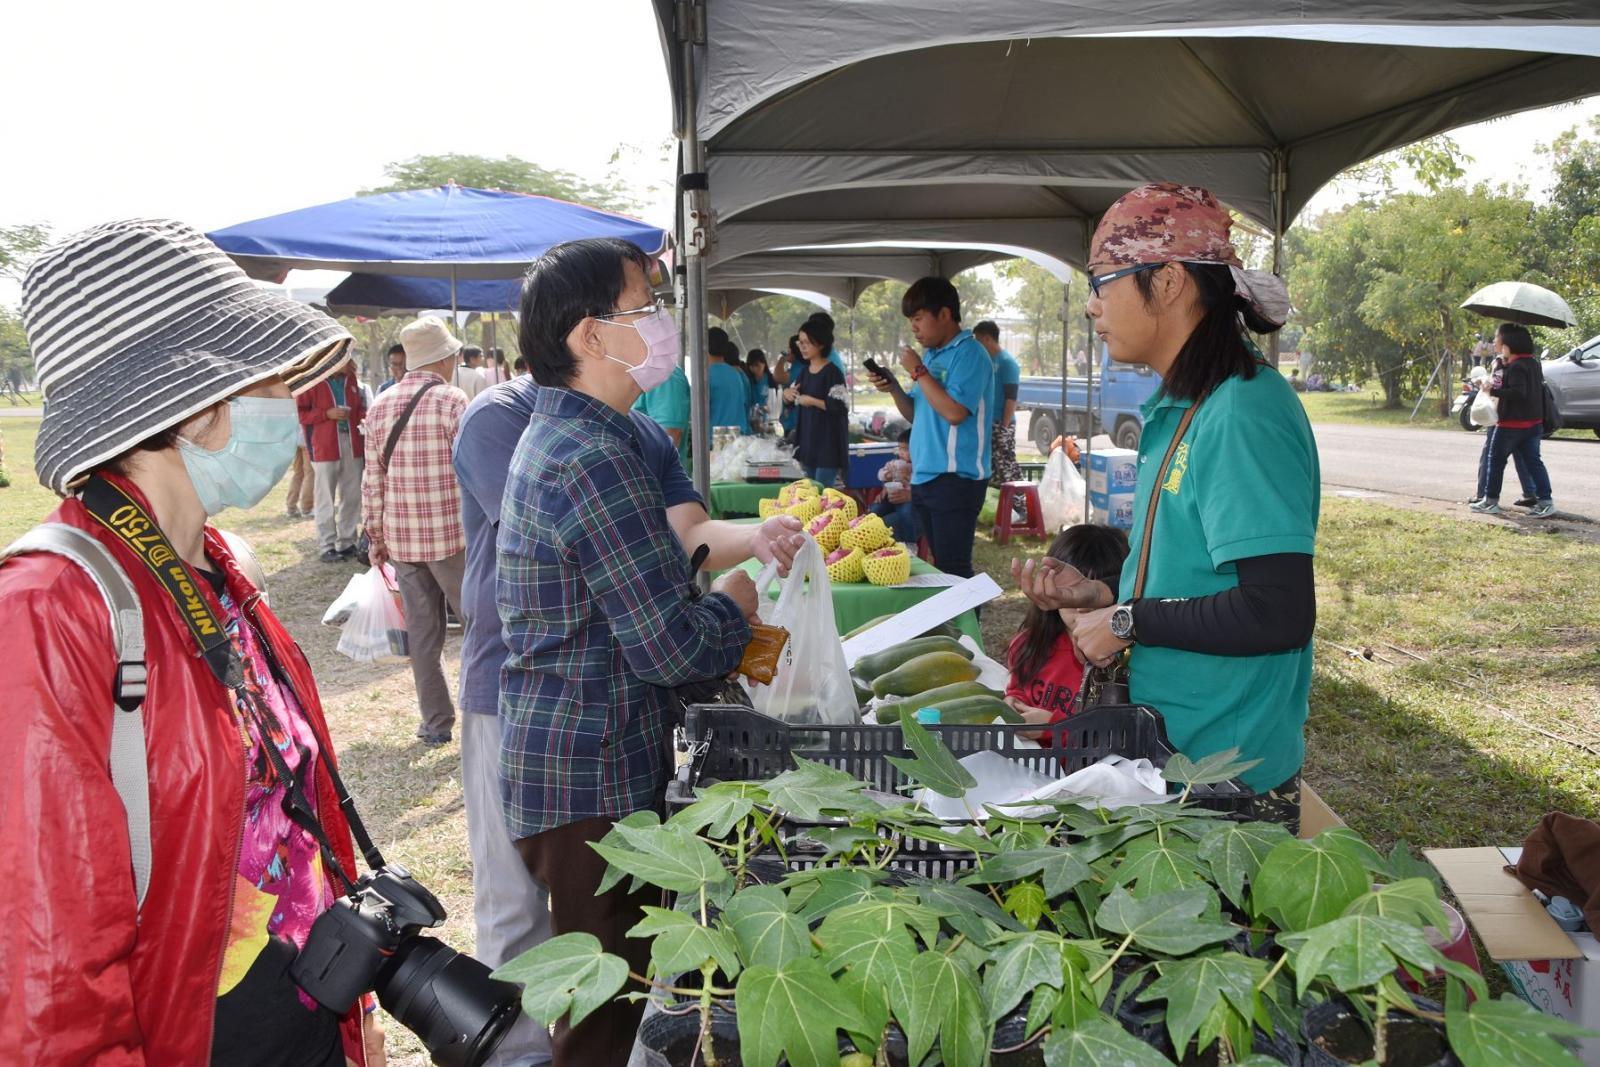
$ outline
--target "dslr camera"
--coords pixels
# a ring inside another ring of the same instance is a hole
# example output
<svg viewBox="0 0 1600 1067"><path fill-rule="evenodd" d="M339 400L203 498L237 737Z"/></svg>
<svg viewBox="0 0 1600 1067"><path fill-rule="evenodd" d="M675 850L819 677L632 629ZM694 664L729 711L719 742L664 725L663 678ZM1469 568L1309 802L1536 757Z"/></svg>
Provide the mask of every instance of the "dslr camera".
<svg viewBox="0 0 1600 1067"><path fill-rule="evenodd" d="M325 1008L343 1016L364 992L375 991L382 1006L423 1041L438 1067L481 1067L520 1014L520 992L515 985L495 980L485 965L419 932L443 923L447 911L402 865L390 863L356 881L354 892L338 900L314 922L305 944L288 971L298 986Z"/></svg>

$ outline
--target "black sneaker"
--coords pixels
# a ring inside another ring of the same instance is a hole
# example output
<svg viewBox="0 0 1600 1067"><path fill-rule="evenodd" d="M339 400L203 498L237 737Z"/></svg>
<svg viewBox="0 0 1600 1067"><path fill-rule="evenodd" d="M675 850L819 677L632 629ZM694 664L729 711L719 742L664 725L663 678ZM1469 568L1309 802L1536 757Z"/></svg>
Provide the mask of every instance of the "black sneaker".
<svg viewBox="0 0 1600 1067"><path fill-rule="evenodd" d="M450 734L435 735L423 734L418 733L417 738L420 743L427 746L437 746L449 744L452 738Z"/></svg>
<svg viewBox="0 0 1600 1067"><path fill-rule="evenodd" d="M356 549L353 545L340 550L339 555L342 560L349 561L354 560L358 557Z"/></svg>
<svg viewBox="0 0 1600 1067"><path fill-rule="evenodd" d="M1532 508L1536 506L1537 502L1535 498L1531 496L1524 496L1514 501L1514 506L1525 508Z"/></svg>
<svg viewBox="0 0 1600 1067"><path fill-rule="evenodd" d="M319 558L321 562L332 564L343 562L345 558L340 552L334 549L329 549L322 552Z"/></svg>

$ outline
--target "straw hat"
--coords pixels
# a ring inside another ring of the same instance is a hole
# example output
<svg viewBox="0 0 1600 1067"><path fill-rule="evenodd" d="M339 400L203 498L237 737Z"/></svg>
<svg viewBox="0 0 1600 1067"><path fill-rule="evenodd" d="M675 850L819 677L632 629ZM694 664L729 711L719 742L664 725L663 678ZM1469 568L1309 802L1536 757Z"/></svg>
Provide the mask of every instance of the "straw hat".
<svg viewBox="0 0 1600 1067"><path fill-rule="evenodd" d="M435 316L424 316L404 326L400 332L400 342L406 354L406 367L408 371L415 370L447 358L460 352L463 346L461 341L450 333L444 321Z"/></svg>
<svg viewBox="0 0 1600 1067"><path fill-rule="evenodd" d="M169 220L138 219L103 224L46 250L27 272L22 288L22 315L46 403L34 460L41 483L63 495L90 470L254 383L281 375L295 394L316 385L344 361L352 338L336 321L306 305L257 287L221 250L192 228Z"/></svg>

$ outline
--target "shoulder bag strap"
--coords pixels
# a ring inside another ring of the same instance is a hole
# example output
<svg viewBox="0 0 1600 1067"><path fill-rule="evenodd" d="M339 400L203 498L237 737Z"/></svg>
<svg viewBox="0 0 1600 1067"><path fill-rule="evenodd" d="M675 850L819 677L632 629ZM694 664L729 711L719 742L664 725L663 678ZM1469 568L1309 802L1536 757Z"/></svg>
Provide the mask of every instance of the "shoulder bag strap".
<svg viewBox="0 0 1600 1067"><path fill-rule="evenodd" d="M414 394L390 431L380 458L380 465L385 471L402 434L426 392L444 382L436 379L425 384Z"/></svg>
<svg viewBox="0 0 1600 1067"><path fill-rule="evenodd" d="M1147 507L1133 590L1133 600L1142 597L1146 580L1153 531L1159 500L1173 459L1193 420L1195 415L1204 399L1202 395L1185 412L1175 430L1154 480Z"/></svg>
<svg viewBox="0 0 1600 1067"><path fill-rule="evenodd" d="M91 577L107 605L118 668L113 687L114 705L109 760L111 778L124 807L130 843L137 904L141 908L147 892L152 865L148 773L143 708L147 684L143 616L137 595L128 577L107 548L89 533L61 523L44 523L32 529L0 552L0 560L19 554L44 552L70 559Z"/></svg>

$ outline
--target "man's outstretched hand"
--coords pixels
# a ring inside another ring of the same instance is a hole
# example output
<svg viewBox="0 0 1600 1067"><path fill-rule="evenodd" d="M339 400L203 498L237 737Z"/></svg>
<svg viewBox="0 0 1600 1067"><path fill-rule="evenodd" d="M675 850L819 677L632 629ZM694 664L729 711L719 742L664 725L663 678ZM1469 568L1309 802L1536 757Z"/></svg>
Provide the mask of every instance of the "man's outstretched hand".
<svg viewBox="0 0 1600 1067"><path fill-rule="evenodd" d="M1107 606L1113 602L1114 596L1104 583L1088 578L1077 569L1062 561L1049 557L1022 562L1014 558L1011 565L1013 577L1024 595L1041 610L1053 611L1065 608L1084 610Z"/></svg>
<svg viewBox="0 0 1600 1067"><path fill-rule="evenodd" d="M766 519L753 533L751 543L751 554L763 564L777 562L780 576L787 577L798 552L804 544L803 526L799 519L788 515L777 515Z"/></svg>

